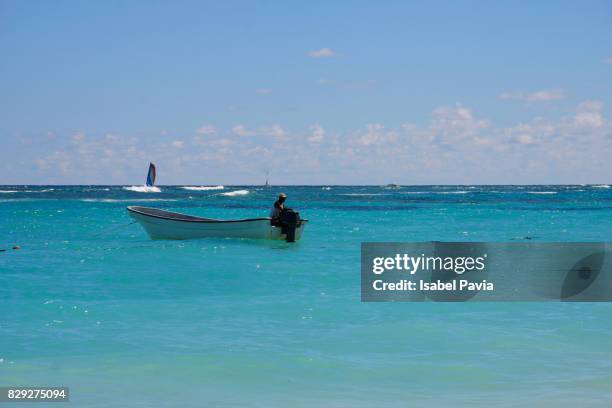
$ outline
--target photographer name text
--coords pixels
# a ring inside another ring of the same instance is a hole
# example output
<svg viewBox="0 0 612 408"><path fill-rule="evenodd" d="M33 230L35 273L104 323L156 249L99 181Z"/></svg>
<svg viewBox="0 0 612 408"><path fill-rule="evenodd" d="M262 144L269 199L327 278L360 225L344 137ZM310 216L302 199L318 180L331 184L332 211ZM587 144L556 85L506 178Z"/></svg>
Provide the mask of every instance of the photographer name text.
<svg viewBox="0 0 612 408"><path fill-rule="evenodd" d="M408 254L397 254L392 257L377 257L372 259L372 274L381 275L388 271L399 271L413 275L422 272L453 272L455 277L459 277L467 272L486 270L487 253L477 257L468 256L464 257L444 257L419 255L421 256L412 256ZM425 279L403 279L393 282L388 282L381 279L377 279L372 282L372 288L376 291L494 291L494 284L484 279L480 281L473 281L466 279L429 280Z"/></svg>

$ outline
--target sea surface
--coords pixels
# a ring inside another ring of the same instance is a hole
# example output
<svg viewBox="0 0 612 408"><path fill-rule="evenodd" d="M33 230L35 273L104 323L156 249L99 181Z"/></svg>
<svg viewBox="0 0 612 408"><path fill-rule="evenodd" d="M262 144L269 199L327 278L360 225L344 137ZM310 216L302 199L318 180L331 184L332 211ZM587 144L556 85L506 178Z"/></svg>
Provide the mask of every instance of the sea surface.
<svg viewBox="0 0 612 408"><path fill-rule="evenodd" d="M612 399L612 303L360 303L360 243L366 241L612 241L612 190L609 186L575 185L570 186L416 186L393 188L381 186L227 186L215 189L160 186L160 192L131 191L122 186L0 186L0 250L0 301L0 385L69 386L73 407L484 407L610 407ZM233 239L208 239L185 241L151 241L138 224L132 224L125 208L129 205L151 206L213 218L244 218L266 216L278 192L288 193L288 205L310 220L299 243Z"/></svg>

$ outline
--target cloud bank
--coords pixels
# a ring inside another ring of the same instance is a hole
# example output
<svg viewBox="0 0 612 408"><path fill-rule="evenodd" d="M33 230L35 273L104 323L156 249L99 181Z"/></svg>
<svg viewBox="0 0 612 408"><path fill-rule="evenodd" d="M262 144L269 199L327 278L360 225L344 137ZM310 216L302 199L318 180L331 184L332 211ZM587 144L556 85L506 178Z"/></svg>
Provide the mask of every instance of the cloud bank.
<svg viewBox="0 0 612 408"><path fill-rule="evenodd" d="M509 126L497 126L464 105L447 105L434 108L425 126L409 122L393 126L382 123L366 123L350 131L330 131L329 127L317 122L302 129L290 129L276 123L254 128L241 123L225 129L207 123L196 129L192 135L170 136L157 140L114 134L97 136L82 132L57 137L61 142L53 142L54 149L41 152L25 161L35 170L32 176L41 183L62 181L73 183L136 183L142 178L149 160L158 164L160 183L175 184L218 183L225 184L260 183L266 170L270 170L272 179L278 184L384 184L391 182L410 184L609 183L612 172L612 123L603 115L601 102L585 100L564 116L555 120L538 117Z"/></svg>

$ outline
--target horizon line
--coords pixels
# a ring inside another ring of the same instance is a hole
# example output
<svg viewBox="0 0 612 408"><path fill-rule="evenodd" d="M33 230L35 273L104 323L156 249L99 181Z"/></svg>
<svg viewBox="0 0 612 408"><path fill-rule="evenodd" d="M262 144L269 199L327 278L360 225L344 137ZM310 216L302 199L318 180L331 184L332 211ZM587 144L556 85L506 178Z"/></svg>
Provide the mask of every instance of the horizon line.
<svg viewBox="0 0 612 408"><path fill-rule="evenodd" d="M482 186L591 186L610 185L611 183L580 183L560 184L556 183L552 184L541 183L529 184L518 183L506 184L495 184L491 183L477 184L397 184L393 183L385 184L279 184L275 185L255 184L156 184L155 187L198 187L202 186L209 187L219 186L236 187L242 187L246 186L253 187L326 187L352 187L356 186L361 187L385 187L389 186L408 187L439 186L447 187ZM56 187L69 186L93 186L114 187L141 186L141 184L49 184L22 183L18 184L0 184L1 187L33 186L40 187L45 187L52 186Z"/></svg>

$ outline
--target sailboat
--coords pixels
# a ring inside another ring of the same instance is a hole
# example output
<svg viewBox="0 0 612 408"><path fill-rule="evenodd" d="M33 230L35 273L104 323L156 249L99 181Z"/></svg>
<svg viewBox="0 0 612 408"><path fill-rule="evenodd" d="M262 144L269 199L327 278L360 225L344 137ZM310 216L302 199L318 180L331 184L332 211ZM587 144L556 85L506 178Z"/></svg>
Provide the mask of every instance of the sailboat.
<svg viewBox="0 0 612 408"><path fill-rule="evenodd" d="M154 185L156 180L156 167L154 163L150 162L149 168L146 180L145 185L141 186L136 186L122 187L126 190L137 192L148 193L154 192L158 193L162 191Z"/></svg>
<svg viewBox="0 0 612 408"><path fill-rule="evenodd" d="M268 188L270 187L269 180L269 173L270 172L266 171L266 178L264 187Z"/></svg>
<svg viewBox="0 0 612 408"><path fill-rule="evenodd" d="M151 161L150 164L147 176L146 185L148 187L153 187L156 179L156 168L155 166Z"/></svg>

